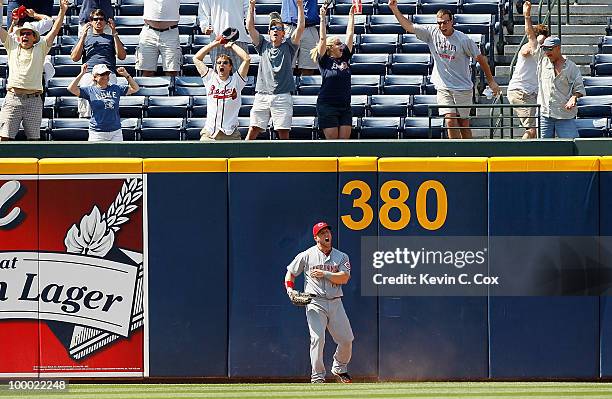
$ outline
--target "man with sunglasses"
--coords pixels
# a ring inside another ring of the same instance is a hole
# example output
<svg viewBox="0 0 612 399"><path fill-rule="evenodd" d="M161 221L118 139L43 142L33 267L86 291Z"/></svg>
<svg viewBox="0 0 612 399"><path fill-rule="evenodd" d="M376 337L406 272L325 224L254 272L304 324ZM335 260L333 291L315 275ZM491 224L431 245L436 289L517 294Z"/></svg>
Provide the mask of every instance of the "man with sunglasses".
<svg viewBox="0 0 612 399"><path fill-rule="evenodd" d="M238 127L238 117L241 104L241 91L245 87L250 61L250 57L247 52L232 41L224 44L224 39L218 38L197 52L193 58L194 63L202 77L206 88L207 96L207 112L206 123L201 132L201 141L236 140L240 140L241 136ZM228 50L235 52L242 61L236 73L232 73L233 67L233 59L226 54L220 54L214 59L215 65L211 69L203 62L204 58L212 49L224 46Z"/></svg>
<svg viewBox="0 0 612 399"><path fill-rule="evenodd" d="M558 37L550 36L545 39L537 52L538 65L537 74L539 83L538 102L541 106L540 110L541 120L541 138L574 138L579 137L575 120L577 113L577 99L586 94L582 76L578 67L574 62L564 57L561 51L561 42Z"/></svg>
<svg viewBox="0 0 612 399"><path fill-rule="evenodd" d="M90 15L90 21L85 26L79 40L75 45L71 53L71 59L76 62L82 60L82 64L89 64L89 69L80 82L81 88L93 85L94 83L92 72L94 65L104 64L109 68L111 72L109 84L117 84L116 71L116 59L124 60L127 54L123 44L120 39L113 20L108 21L112 34L108 34L104 33L107 25L106 16L103 10L99 9L94 9ZM79 98L78 108L80 117L85 118L90 117L91 113L89 102L83 98Z"/></svg>
<svg viewBox="0 0 612 399"><path fill-rule="evenodd" d="M0 113L0 140L7 140L16 138L21 123L28 139L36 140L40 139L40 128L43 105L41 95L43 91L42 81L43 69L45 58L62 26L69 5L68 0L61 0L59 13L49 34L41 38L39 33L30 23L26 23L15 31L16 38L12 38L4 28L0 27L0 37L6 49L8 56L9 75L7 83L7 94Z"/></svg>
<svg viewBox="0 0 612 399"><path fill-rule="evenodd" d="M437 25L426 25L414 24L399 11L396 0L389 0L389 7L400 24L407 32L416 34L417 38L427 43L434 60L434 66L431 79L437 89L437 104L447 106L449 108L439 108L439 114L444 115L449 138L472 138L472 133L469 124L470 108L455 108L454 105L472 105L473 85L470 70L470 58L474 58L480 65L486 77L488 84L495 95L500 94L500 89L493 76L486 57L481 52L477 45L465 34L454 29L452 12L443 8L436 13Z"/></svg>
<svg viewBox="0 0 612 399"><path fill-rule="evenodd" d="M256 0L250 0L247 22L247 30L260 56L256 86L256 93L250 116L250 125L247 140L256 139L260 132L266 129L271 118L280 139L288 139L292 123L293 109L293 103L291 92L296 90L293 74L293 60L300 43L305 26L305 20L303 0L297 0L298 14L297 28L293 32L290 37L286 38L284 25L280 19L272 19L269 24L269 40L259 34L255 27L254 17Z"/></svg>

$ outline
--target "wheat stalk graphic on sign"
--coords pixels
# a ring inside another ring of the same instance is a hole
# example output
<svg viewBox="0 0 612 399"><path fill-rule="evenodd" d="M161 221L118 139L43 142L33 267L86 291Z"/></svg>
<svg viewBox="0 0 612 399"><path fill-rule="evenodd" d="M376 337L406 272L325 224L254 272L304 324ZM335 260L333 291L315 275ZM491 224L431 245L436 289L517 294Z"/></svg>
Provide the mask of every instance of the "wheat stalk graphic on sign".
<svg viewBox="0 0 612 399"><path fill-rule="evenodd" d="M74 223L67 233L64 241L67 252L98 257L105 257L113 247L115 235L120 229L122 225L129 221L128 215L138 209L137 201L143 196L143 182L141 178L134 178L125 180L119 193L104 215L96 205L88 215L83 216L78 226ZM117 340L120 336L100 329L75 325L72 334L68 350L71 357L78 360ZM133 331L143 325L144 314L143 299L143 279L142 254L122 250L126 255L139 264L136 285L136 296L131 316L130 331Z"/></svg>

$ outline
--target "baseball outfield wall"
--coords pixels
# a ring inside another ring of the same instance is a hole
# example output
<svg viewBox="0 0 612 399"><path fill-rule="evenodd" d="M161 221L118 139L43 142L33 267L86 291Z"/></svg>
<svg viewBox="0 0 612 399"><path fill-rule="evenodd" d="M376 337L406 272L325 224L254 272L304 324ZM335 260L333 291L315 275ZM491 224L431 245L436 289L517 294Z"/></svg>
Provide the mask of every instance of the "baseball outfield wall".
<svg viewBox="0 0 612 399"><path fill-rule="evenodd" d="M612 223L612 157L566 157L446 158L244 158L172 159L106 158L0 159L0 376L91 377L308 377L308 333L304 312L289 303L283 285L284 268L296 254L313 244L310 227L320 219L333 223L335 246L351 256L352 278L344 290L344 303L356 337L350 371L356 376L412 380L572 378L593 379L612 377L612 303L607 296L612 277L606 268ZM513 291L498 291L493 286L476 295L414 294L409 286L399 295L364 295L364 272L372 268L361 248L363 237L376 237L382 248L387 241L481 237L487 246L488 274L513 283ZM331 363L333 342L329 336L325 359Z"/></svg>

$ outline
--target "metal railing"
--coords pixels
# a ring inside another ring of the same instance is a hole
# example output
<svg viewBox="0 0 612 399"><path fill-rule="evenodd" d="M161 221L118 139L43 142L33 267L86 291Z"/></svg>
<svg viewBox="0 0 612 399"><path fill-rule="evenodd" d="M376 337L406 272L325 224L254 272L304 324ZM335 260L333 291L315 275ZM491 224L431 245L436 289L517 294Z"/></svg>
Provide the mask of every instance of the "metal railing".
<svg viewBox="0 0 612 399"><path fill-rule="evenodd" d="M489 138L494 139L498 129L500 132L500 138L505 138L505 130L509 128L509 138L514 138L514 119L521 119L513 113L513 108L537 108L535 117L529 117L537 120L536 127L537 134L536 137L540 137L540 129L541 123L540 108L540 104L507 104L503 103L503 96L499 95L496 99L500 99L500 103L463 105L452 105L454 106L445 105L431 104L427 105L428 111L429 129L428 138L433 138L433 129L432 118L444 119L444 116L438 116L434 115L434 111L440 108L477 109L490 109L489 116L469 116L467 119L471 121L476 120L489 119L489 125L481 126L470 126L469 129L489 129ZM499 116L494 116L493 114L496 109L499 109ZM505 126L503 121L510 120L510 126ZM459 117L451 117L448 119L464 119ZM520 123L516 123L516 128L520 127ZM505 115L505 110L509 110L508 115ZM448 129L448 127L442 127L442 129Z"/></svg>

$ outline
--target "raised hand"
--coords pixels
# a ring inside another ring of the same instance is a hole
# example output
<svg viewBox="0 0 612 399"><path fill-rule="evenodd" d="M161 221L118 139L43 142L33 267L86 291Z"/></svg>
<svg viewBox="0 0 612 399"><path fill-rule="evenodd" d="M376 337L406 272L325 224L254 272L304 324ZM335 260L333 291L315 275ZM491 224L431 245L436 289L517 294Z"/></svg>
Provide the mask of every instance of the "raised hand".
<svg viewBox="0 0 612 399"><path fill-rule="evenodd" d="M86 63L82 64L81 69L81 75L85 75L83 74L87 73L88 69L88 65L89 64Z"/></svg>
<svg viewBox="0 0 612 399"><path fill-rule="evenodd" d="M396 8L397 8L397 0L388 0L388 4L389 8L393 9Z"/></svg>
<svg viewBox="0 0 612 399"><path fill-rule="evenodd" d="M249 0L249 6L251 10L254 10L256 5L256 0Z"/></svg>
<svg viewBox="0 0 612 399"><path fill-rule="evenodd" d="M213 27L209 25L204 31L203 33L206 35L210 35L213 31Z"/></svg>
<svg viewBox="0 0 612 399"><path fill-rule="evenodd" d="M298 8L303 8L303 0L296 0L296 4Z"/></svg>
<svg viewBox="0 0 612 399"><path fill-rule="evenodd" d="M324 19L326 15L327 9L327 8L324 4L320 9L320 15L321 19Z"/></svg>
<svg viewBox="0 0 612 399"><path fill-rule="evenodd" d="M62 13L64 14L68 11L70 4L68 0L61 0L60 3L60 12L64 12Z"/></svg>
<svg viewBox="0 0 612 399"><path fill-rule="evenodd" d="M117 75L124 77L130 76L129 75L127 71L124 67L118 67L116 70Z"/></svg>
<svg viewBox="0 0 612 399"><path fill-rule="evenodd" d="M108 20L108 24L111 29L111 31L113 35L117 33L116 26L114 19L110 18Z"/></svg>
<svg viewBox="0 0 612 399"><path fill-rule="evenodd" d="M525 1L523 4L523 13L524 17L530 17L531 15L531 2L529 1Z"/></svg>

